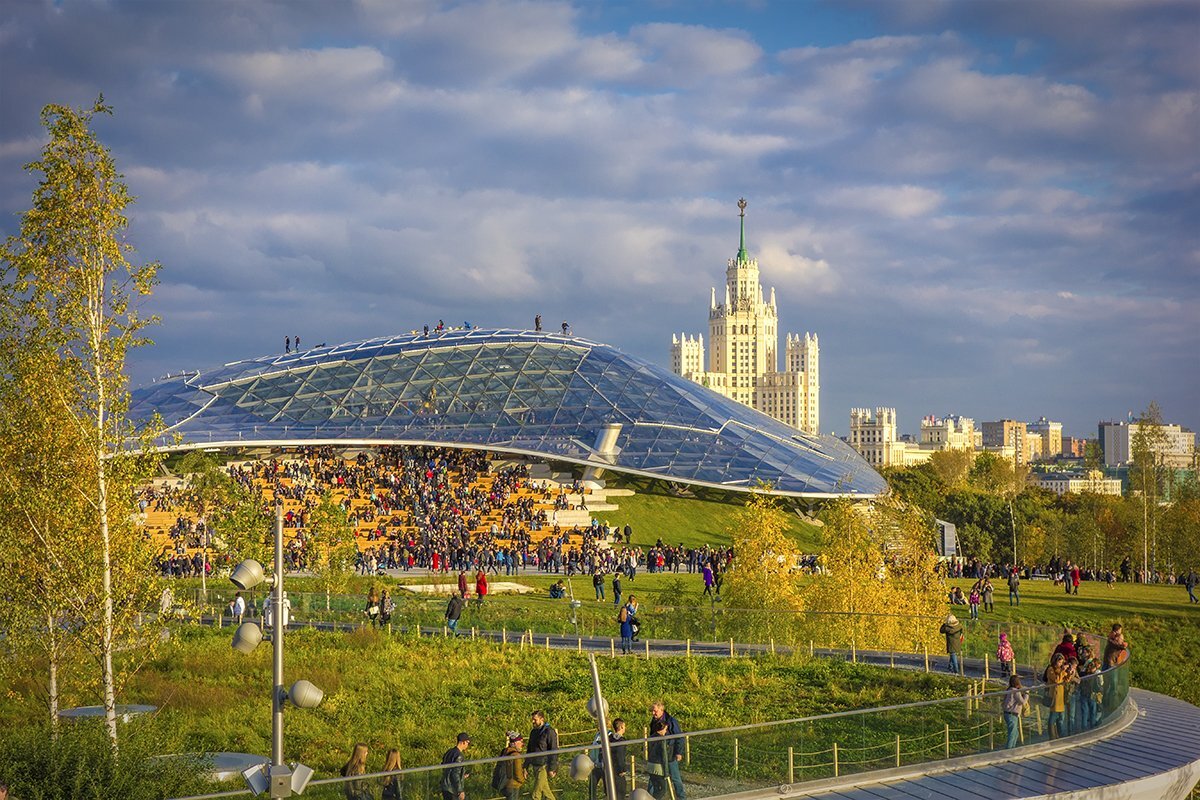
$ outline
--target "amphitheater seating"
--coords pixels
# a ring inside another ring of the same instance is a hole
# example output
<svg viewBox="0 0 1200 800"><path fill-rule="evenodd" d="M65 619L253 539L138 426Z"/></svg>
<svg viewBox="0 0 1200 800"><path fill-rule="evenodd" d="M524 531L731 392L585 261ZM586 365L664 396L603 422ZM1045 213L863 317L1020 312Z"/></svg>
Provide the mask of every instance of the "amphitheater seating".
<svg viewBox="0 0 1200 800"><path fill-rule="evenodd" d="M361 551L371 548L397 534L417 533L408 509L394 509L389 513L376 514L372 522L361 519L372 504L369 499L351 499L349 508L359 520L356 526L356 544ZM535 543L552 534L555 519L562 528L586 525L590 519L589 511L577 508L556 512L551 492L533 491L526 485L510 493L507 506L532 497L535 511L545 511L549 523L539 531L526 531ZM156 550L177 550L177 543L171 539L170 532L179 516L194 522L196 515L181 505L171 510L148 509L143 515L142 523ZM493 524L502 528L503 508L498 508L481 516L473 532L480 534L488 532ZM473 489L489 491L497 478L493 472L484 472L471 485ZM274 489L264 478L254 477L255 486L267 503L274 500ZM299 514L303 505L300 501L284 497L283 510ZM567 499L570 506L578 506L586 500L580 494L570 493ZM285 543L291 541L302 528L284 527ZM339 501L346 498L349 490L332 488L332 496ZM451 470L450 479L456 485L462 481L461 472ZM280 479L281 486L290 487L294 484L291 478L284 477ZM370 538L372 531L384 531L383 538ZM491 461L488 466L493 469L502 466L501 462ZM556 493L556 482L548 481L551 491ZM184 547L182 551L192 554L196 548ZM182 480L174 479L170 483L177 486L182 485ZM380 493L387 491L386 487L380 486L375 490ZM247 465L251 462L238 462L235 466ZM318 495L326 488L317 486ZM353 465L353 459L346 459L346 464Z"/></svg>

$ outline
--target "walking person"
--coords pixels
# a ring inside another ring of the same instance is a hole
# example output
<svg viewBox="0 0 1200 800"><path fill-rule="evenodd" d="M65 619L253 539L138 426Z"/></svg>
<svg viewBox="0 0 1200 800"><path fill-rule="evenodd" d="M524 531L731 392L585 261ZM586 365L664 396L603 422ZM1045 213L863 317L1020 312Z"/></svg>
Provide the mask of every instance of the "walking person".
<svg viewBox="0 0 1200 800"><path fill-rule="evenodd" d="M1012 646L1009 641L1007 633L1001 632L999 635L999 643L996 655L997 659L1001 664L1004 671L1005 675L1011 678L1016 675L1015 660L1015 654Z"/></svg>
<svg viewBox="0 0 1200 800"><path fill-rule="evenodd" d="M650 707L651 716L650 727L652 732L651 739L660 738L659 763L663 765L665 775L660 777L661 782L658 794L651 788L651 793L660 800L666 797L666 783L669 778L675 800L686 800L685 788L681 777L680 766L684 756L685 749L681 727L676 719L666 711L663 701L657 700ZM651 751L653 761L654 750Z"/></svg>
<svg viewBox="0 0 1200 800"><path fill-rule="evenodd" d="M1020 736L1020 718L1029 712L1029 703L1028 692L1023 690L1019 676L1012 673L1009 678L1008 689L1002 702L1002 709L1007 735L1006 748L1010 749L1017 746Z"/></svg>
<svg viewBox="0 0 1200 800"><path fill-rule="evenodd" d="M1195 593L1195 589L1200 580L1196 573L1195 569L1191 569L1185 579L1185 584L1188 594L1190 603L1200 603L1200 599L1198 599Z"/></svg>
<svg viewBox="0 0 1200 800"><path fill-rule="evenodd" d="M466 800L465 782L469 775L461 765L464 760L464 753L470 746L470 737L465 731L458 734L456 744L445 752L442 759L443 770L440 785L442 800Z"/></svg>
<svg viewBox="0 0 1200 800"><path fill-rule="evenodd" d="M982 587L982 598L984 611L990 613L994 612L994 588L990 578L985 578Z"/></svg>
<svg viewBox="0 0 1200 800"><path fill-rule="evenodd" d="M348 760L341 770L342 777L360 776L366 773L366 762L368 755L368 746L364 743L356 743ZM373 795L365 780L356 780L343 783L343 791L347 800L373 800Z"/></svg>
<svg viewBox="0 0 1200 800"><path fill-rule="evenodd" d="M384 589L381 594L380 599L380 625L385 626L389 625L396 606L395 602L388 590Z"/></svg>
<svg viewBox="0 0 1200 800"><path fill-rule="evenodd" d="M948 668L952 674L961 674L961 666L959 656L964 640L964 628L954 614L949 614L939 629L939 633L945 636L947 654L949 659Z"/></svg>
<svg viewBox="0 0 1200 800"><path fill-rule="evenodd" d="M403 800L403 789L401 776L395 775L390 775L382 778L382 785L381 800ZM400 754L398 749L392 748L387 751L382 771L386 773L398 771L402 769Z"/></svg>
<svg viewBox="0 0 1200 800"><path fill-rule="evenodd" d="M477 605L482 605L488 593L489 589L486 573L482 568L477 571L475 586L476 584Z"/></svg>
<svg viewBox="0 0 1200 800"><path fill-rule="evenodd" d="M598 566L593 573L592 579L596 601L602 601L605 599L604 574Z"/></svg>
<svg viewBox="0 0 1200 800"><path fill-rule="evenodd" d="M710 564L706 562L703 566L702 573L704 588L702 595L712 598L713 594L714 576L712 568Z"/></svg>
<svg viewBox="0 0 1200 800"><path fill-rule="evenodd" d="M614 599L614 606L620 608L622 601L622 596L621 573L619 569L614 571L612 582L612 587Z"/></svg>
<svg viewBox="0 0 1200 800"><path fill-rule="evenodd" d="M446 624L452 635L457 635L457 626L466 604L464 597L461 593L455 593L450 597L445 614Z"/></svg>
<svg viewBox="0 0 1200 800"><path fill-rule="evenodd" d="M524 761L520 754L524 745L524 738L518 731L507 731L507 745L502 752L502 756L515 757L507 762L499 762L496 769L502 773L504 779L501 785L497 786L498 781L493 780L493 788L504 793L505 800L517 800L521 789L527 778Z"/></svg>
<svg viewBox="0 0 1200 800"><path fill-rule="evenodd" d="M1008 578L1008 589L1010 606L1020 606L1020 596L1019 592L1020 584L1020 579L1018 570L1015 565L1012 569Z"/></svg>
<svg viewBox="0 0 1200 800"><path fill-rule="evenodd" d="M555 800L555 796L549 784L550 779L557 775L558 755L552 752L547 755L534 755L559 750L558 732L548 724L544 712L538 710L531 714L532 727L528 743L528 762L533 772L533 788L531 794L532 800L548 799Z"/></svg>
<svg viewBox="0 0 1200 800"><path fill-rule="evenodd" d="M625 740L626 722L621 718L615 718L608 734L613 775L610 781L604 767L603 754L599 746L592 749L591 757L596 766L589 778L589 797L598 798L601 794L596 790L603 785L606 791L609 784L615 785L617 797L622 799L627 797L628 756L626 752L627 745L620 744ZM593 744L599 745L599 735Z"/></svg>
<svg viewBox="0 0 1200 800"><path fill-rule="evenodd" d="M633 615L630 609L630 603L620 607L618 614L617 620L619 624L619 630L621 641L621 650L622 654L632 654L633 628ZM630 601L632 603L634 599L631 594Z"/></svg>
<svg viewBox="0 0 1200 800"><path fill-rule="evenodd" d="M381 611L379 589L373 585L368 592L364 612L373 627L377 627Z"/></svg>

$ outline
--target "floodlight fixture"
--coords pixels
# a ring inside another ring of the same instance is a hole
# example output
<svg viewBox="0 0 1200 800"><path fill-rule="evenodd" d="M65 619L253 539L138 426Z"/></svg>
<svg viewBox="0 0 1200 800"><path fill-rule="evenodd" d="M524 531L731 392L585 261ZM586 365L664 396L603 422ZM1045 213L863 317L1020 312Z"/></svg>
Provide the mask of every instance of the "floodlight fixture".
<svg viewBox="0 0 1200 800"><path fill-rule="evenodd" d="M260 627L254 622L244 622L236 629L232 641L232 648L243 654L251 654L263 640L263 633Z"/></svg>
<svg viewBox="0 0 1200 800"><path fill-rule="evenodd" d="M599 720L603 717L607 717L609 709L608 704L606 699L601 699L600 707L601 711L597 711L596 697L594 695L587 700L586 709L590 716Z"/></svg>
<svg viewBox="0 0 1200 800"><path fill-rule="evenodd" d="M262 764L256 764L243 771L242 775L250 791L256 796L269 789L268 765Z"/></svg>
<svg viewBox="0 0 1200 800"><path fill-rule="evenodd" d="M261 563L253 559L246 559L237 565L230 577L231 582L238 588L242 590L250 590L258 585L268 578Z"/></svg>
<svg viewBox="0 0 1200 800"><path fill-rule="evenodd" d="M301 679L294 682L287 693L289 699L297 708L308 709L315 708L322 702L324 693L319 687L306 680Z"/></svg>
<svg viewBox="0 0 1200 800"><path fill-rule="evenodd" d="M572 761L570 767L570 777L574 780L583 780L587 779L594 769L595 765L591 758L585 753L579 753Z"/></svg>

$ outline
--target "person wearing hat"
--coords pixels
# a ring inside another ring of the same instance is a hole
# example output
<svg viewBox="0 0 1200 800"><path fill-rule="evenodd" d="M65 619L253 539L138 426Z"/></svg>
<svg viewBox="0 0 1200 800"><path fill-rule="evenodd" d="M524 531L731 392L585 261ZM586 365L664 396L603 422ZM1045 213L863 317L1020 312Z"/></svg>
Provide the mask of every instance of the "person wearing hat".
<svg viewBox="0 0 1200 800"><path fill-rule="evenodd" d="M513 756L512 760L508 762L500 762L505 765L507 776L502 788L506 800L517 800L521 789L527 777L524 765L524 760L520 755L524 745L524 737L520 732L510 730L507 734L507 745L501 754L503 756Z"/></svg>
<svg viewBox="0 0 1200 800"><path fill-rule="evenodd" d="M959 657L964 638L964 628L954 614L948 614L945 621L938 631L945 636L947 653L949 657L949 671L954 674L960 674L961 667Z"/></svg>
<svg viewBox="0 0 1200 800"><path fill-rule="evenodd" d="M440 785L443 800L465 800L465 781L469 776L461 764L464 759L463 753L469 748L471 739L468 733L463 732L458 734L456 745L450 748L444 755L441 763L445 766Z"/></svg>

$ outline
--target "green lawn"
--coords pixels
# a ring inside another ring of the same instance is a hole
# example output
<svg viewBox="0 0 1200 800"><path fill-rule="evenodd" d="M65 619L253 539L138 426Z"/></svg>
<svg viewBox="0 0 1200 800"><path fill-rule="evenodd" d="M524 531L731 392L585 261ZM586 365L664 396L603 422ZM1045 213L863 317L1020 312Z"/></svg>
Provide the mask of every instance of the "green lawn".
<svg viewBox="0 0 1200 800"><path fill-rule="evenodd" d="M1006 589L997 583L995 614L980 614L985 619L1022 621L1056 625L1106 634L1113 622L1121 622L1132 649L1133 685L1181 698L1200 706L1200 681L1196 677L1196 654L1200 652L1200 605L1188 603L1186 590L1180 586L1118 584L1112 589L1101 583L1082 582L1079 595L1068 595L1049 581L1023 581L1021 585L1021 606L1009 608ZM973 580L952 581L968 591ZM967 615L964 607L957 607L954 612L964 620Z"/></svg>
<svg viewBox="0 0 1200 800"><path fill-rule="evenodd" d="M597 512L595 516L606 523L619 526L630 525L633 531L633 544L645 546L653 545L659 537L667 544L693 547L705 544L716 545L728 545L730 541L730 529L736 524L736 516L740 506L728 503L655 494L640 493L630 497L614 497L611 502L619 506L619 511ZM817 552L820 548L820 529L794 514L789 514L790 526L788 532L802 552Z"/></svg>

